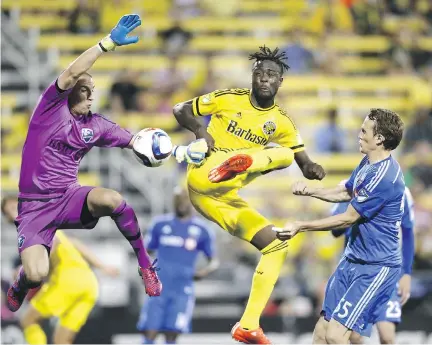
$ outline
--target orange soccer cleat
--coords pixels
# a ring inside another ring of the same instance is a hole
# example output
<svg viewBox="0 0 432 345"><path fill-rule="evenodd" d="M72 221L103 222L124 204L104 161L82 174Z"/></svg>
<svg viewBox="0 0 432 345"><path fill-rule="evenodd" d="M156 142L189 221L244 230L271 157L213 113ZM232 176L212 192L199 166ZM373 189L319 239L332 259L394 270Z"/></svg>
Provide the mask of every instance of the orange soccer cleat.
<svg viewBox="0 0 432 345"><path fill-rule="evenodd" d="M238 154L228 159L218 166L209 171L208 177L211 182L216 183L226 181L234 178L238 174L244 172L252 165L253 161L252 157L246 154Z"/></svg>
<svg viewBox="0 0 432 345"><path fill-rule="evenodd" d="M232 338L237 341L242 343L249 344L271 344L270 340L266 337L262 329L263 328L259 328L254 330L248 330L244 329L241 327L239 322L237 322L234 326L231 331Z"/></svg>

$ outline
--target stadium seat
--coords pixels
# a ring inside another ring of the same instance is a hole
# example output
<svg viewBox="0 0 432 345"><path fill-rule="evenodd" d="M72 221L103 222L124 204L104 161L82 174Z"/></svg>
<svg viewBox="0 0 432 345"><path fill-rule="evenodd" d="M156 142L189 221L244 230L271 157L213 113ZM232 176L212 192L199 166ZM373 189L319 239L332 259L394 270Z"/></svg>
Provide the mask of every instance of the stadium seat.
<svg viewBox="0 0 432 345"><path fill-rule="evenodd" d="M257 21L257 18L243 17L229 18L230 17L224 18L207 16L203 16L186 20L183 23L184 28L197 33L210 32L244 32L253 33L258 31L269 32L284 32L292 29L295 23L291 17L260 17Z"/></svg>
<svg viewBox="0 0 432 345"><path fill-rule="evenodd" d="M67 11L73 9L76 5L76 0L64 0L60 1L56 0L46 0L42 1L38 0L2 0L1 5L2 9L9 9L18 8L29 11L33 10L54 11Z"/></svg>
<svg viewBox="0 0 432 345"><path fill-rule="evenodd" d="M368 52L384 52L388 49L390 45L389 40L382 36L329 36L327 40L327 44L329 48L339 52L349 52L353 53Z"/></svg>
<svg viewBox="0 0 432 345"><path fill-rule="evenodd" d="M90 47L98 43L103 36L102 34L88 35L57 34L43 34L38 41L38 50L45 50L51 48L56 48L63 52L68 51L84 51ZM142 38L143 45L138 44L121 47L121 51L137 51L145 49L157 49L160 45L159 39L155 38Z"/></svg>
<svg viewBox="0 0 432 345"><path fill-rule="evenodd" d="M168 132L172 131L179 125L174 117L166 114L145 115L141 114L129 114L126 116L119 116L116 121L120 126L131 129L138 130L145 128L149 128L153 127L160 128Z"/></svg>
<svg viewBox="0 0 432 345"><path fill-rule="evenodd" d="M98 60L97 64L92 67L92 71L103 71L107 72L118 71L122 69L131 69L145 71L154 71L168 68L170 64L168 58L157 55L123 55L119 53L115 54L109 54ZM180 68L194 70L198 70L205 67L205 59L200 56L183 56L179 62ZM59 60L59 68L60 70L65 68L78 56L72 55L62 55Z"/></svg>
<svg viewBox="0 0 432 345"><path fill-rule="evenodd" d="M353 56L348 56L339 58L339 66L341 70L345 73L357 73L362 74L383 72L387 66L387 62L380 58L364 58Z"/></svg>

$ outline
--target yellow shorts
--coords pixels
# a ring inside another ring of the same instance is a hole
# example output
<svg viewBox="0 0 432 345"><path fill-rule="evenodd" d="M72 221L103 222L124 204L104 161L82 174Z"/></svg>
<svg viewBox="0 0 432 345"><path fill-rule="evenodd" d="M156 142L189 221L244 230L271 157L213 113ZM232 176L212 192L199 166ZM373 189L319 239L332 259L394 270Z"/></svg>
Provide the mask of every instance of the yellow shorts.
<svg viewBox="0 0 432 345"><path fill-rule="evenodd" d="M190 199L196 210L208 219L216 223L231 234L235 236L250 242L257 232L272 223L263 216L257 211L249 206L247 202L238 195L238 190L248 184L262 173L245 174L240 174L231 180L218 183L211 183L208 178L208 174L210 170L220 164L231 156L243 153L253 153L254 151L263 150L261 147L254 149L244 149L226 153L221 151L213 152L201 167L189 166L187 176L187 180Z"/></svg>
<svg viewBox="0 0 432 345"><path fill-rule="evenodd" d="M41 289L30 302L33 307L45 318L58 317L60 321L60 325L73 331L78 332L85 323L98 298L98 283L96 277L92 271L88 269L63 269L47 282L43 285Z"/></svg>

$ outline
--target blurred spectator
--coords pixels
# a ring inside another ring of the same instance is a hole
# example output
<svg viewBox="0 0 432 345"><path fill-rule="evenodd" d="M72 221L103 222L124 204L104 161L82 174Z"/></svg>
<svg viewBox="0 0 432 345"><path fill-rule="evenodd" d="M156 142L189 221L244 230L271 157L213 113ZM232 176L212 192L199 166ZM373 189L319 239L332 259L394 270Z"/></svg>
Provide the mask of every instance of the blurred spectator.
<svg viewBox="0 0 432 345"><path fill-rule="evenodd" d="M310 31L322 35L329 33L351 33L353 30L353 22L349 7L350 3L345 4L343 1L337 0L324 0L326 1L319 0L317 3L304 25Z"/></svg>
<svg viewBox="0 0 432 345"><path fill-rule="evenodd" d="M344 130L338 125L338 117L337 110L334 108L328 112L328 116L327 123L318 129L315 133L315 151L322 153L339 153L345 151L345 138L346 134Z"/></svg>
<svg viewBox="0 0 432 345"><path fill-rule="evenodd" d="M235 15L238 9L240 4L239 0L221 0L217 1L211 0L201 0L200 5L207 11L208 15L220 17L231 17Z"/></svg>
<svg viewBox="0 0 432 345"><path fill-rule="evenodd" d="M311 71L314 65L315 65L314 60L313 52L304 46L304 34L301 28L295 28L289 38L291 42L283 49L288 57L288 63L290 67L289 74L304 74Z"/></svg>
<svg viewBox="0 0 432 345"><path fill-rule="evenodd" d="M432 145L432 110L424 108L418 110L413 122L406 130L403 141L404 141L404 151L407 152L412 150L416 144L421 141L425 141Z"/></svg>
<svg viewBox="0 0 432 345"><path fill-rule="evenodd" d="M351 11L354 21L354 29L357 34L364 35L368 35L379 34L382 30L381 26L382 24L383 13L383 9L379 0L368 0L364 1L355 1L351 7Z"/></svg>
<svg viewBox="0 0 432 345"><path fill-rule="evenodd" d="M412 0L386 0L386 7L390 14L398 16L407 16L412 14L413 12L413 5L414 1Z"/></svg>
<svg viewBox="0 0 432 345"><path fill-rule="evenodd" d="M93 0L78 0L75 9L71 13L69 17L69 31L76 34L91 34L99 31L99 14Z"/></svg>
<svg viewBox="0 0 432 345"><path fill-rule="evenodd" d="M137 98L140 91L140 88L137 82L139 80L140 74L138 71L125 69L120 72L119 77L113 84L111 88L110 94L111 98L111 109L116 115L121 114L125 112L136 111L138 110L138 105Z"/></svg>
<svg viewBox="0 0 432 345"><path fill-rule="evenodd" d="M174 18L173 26L166 30L160 32L160 36L163 41L163 53L169 56L173 57L179 55L186 49L189 42L192 37L192 32L188 31L181 26L181 22L178 18Z"/></svg>
<svg viewBox="0 0 432 345"><path fill-rule="evenodd" d="M182 70L179 66L179 56L173 56L169 61L169 65L167 69L157 71L153 79L153 87L157 92L162 93L167 97L171 97L176 91L184 87L187 79Z"/></svg>

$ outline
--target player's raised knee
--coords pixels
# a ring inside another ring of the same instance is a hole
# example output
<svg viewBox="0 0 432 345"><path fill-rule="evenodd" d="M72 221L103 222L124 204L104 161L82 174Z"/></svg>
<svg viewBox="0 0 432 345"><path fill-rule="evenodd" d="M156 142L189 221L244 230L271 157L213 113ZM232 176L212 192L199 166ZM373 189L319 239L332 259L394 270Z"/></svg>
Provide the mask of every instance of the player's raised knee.
<svg viewBox="0 0 432 345"><path fill-rule="evenodd" d="M100 188L95 188L89 193L88 198L88 203L89 209L93 216L100 217L105 216L109 216L119 207L123 200L123 197L119 193L115 191L110 189Z"/></svg>
<svg viewBox="0 0 432 345"><path fill-rule="evenodd" d="M25 266L24 271L28 280L34 283L38 283L42 281L48 276L49 270L49 265L44 264L40 262L37 261Z"/></svg>

